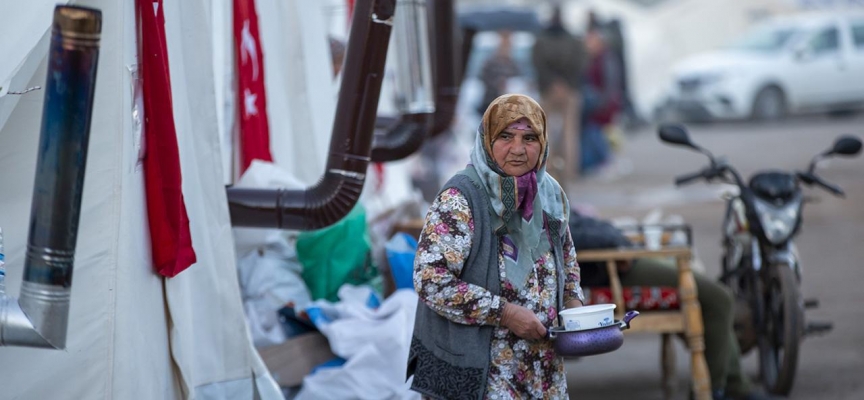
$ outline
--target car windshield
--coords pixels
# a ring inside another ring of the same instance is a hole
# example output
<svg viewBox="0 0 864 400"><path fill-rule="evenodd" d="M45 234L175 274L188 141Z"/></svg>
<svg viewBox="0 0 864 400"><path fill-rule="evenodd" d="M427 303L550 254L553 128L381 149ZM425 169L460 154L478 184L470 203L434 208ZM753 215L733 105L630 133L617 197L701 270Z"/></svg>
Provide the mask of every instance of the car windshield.
<svg viewBox="0 0 864 400"><path fill-rule="evenodd" d="M734 49L751 51L768 52L778 51L785 47L790 41L790 39L801 31L791 27L764 27L766 28L757 29L750 32L742 37L730 47Z"/></svg>

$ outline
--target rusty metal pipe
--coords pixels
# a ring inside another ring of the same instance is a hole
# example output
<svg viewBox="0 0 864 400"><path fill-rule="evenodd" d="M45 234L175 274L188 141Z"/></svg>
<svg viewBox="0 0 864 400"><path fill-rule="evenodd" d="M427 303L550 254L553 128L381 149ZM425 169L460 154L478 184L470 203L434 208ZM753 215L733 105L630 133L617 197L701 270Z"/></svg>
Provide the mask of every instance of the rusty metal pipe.
<svg viewBox="0 0 864 400"><path fill-rule="evenodd" d="M227 188L227 194L232 226L308 230L320 229L337 222L350 212L359 199L369 162L376 115L386 57L396 4L396 0L357 0L355 4L336 112L329 153L324 175L313 187L303 190Z"/></svg>
<svg viewBox="0 0 864 400"><path fill-rule="evenodd" d="M0 345L12 345L64 349L67 333L73 266L86 164L102 22L101 11L89 8L73 6L56 6L54 13L40 139L33 194L24 276L19 300L8 297L0 299Z"/></svg>

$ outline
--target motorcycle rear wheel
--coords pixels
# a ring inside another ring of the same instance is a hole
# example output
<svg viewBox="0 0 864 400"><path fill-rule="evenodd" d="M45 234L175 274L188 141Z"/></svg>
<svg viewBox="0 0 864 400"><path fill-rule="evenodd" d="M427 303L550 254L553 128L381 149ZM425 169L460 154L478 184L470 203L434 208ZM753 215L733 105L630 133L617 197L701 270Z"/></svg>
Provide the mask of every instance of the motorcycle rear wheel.
<svg viewBox="0 0 864 400"><path fill-rule="evenodd" d="M766 288L765 305L765 330L759 339L759 357L760 372L763 384L770 393L786 396L791 392L797 367L799 347L802 339L803 313L802 302L797 279L793 270L788 265L777 265L772 268L771 277Z"/></svg>

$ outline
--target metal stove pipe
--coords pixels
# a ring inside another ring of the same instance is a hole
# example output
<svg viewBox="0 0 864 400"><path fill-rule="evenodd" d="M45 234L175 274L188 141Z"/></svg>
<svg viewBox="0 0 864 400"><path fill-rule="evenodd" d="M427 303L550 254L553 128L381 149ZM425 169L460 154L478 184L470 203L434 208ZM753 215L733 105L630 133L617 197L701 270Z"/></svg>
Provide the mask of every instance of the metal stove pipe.
<svg viewBox="0 0 864 400"><path fill-rule="evenodd" d="M0 345L12 345L64 349L66 341L74 258L84 180L95 87L102 19L100 10L75 6L56 6L54 13L40 139L33 194L24 276L19 299L7 297L0 300Z"/></svg>
<svg viewBox="0 0 864 400"><path fill-rule="evenodd" d="M432 3L428 17L431 21L428 36L433 45L430 49L434 74L434 114L417 112L404 114L397 118L378 117L375 127L386 132L375 136L371 156L372 162L386 162L399 160L409 156L418 150L426 138L432 138L446 131L450 126L454 117L459 91L456 77L457 62L454 47L456 33L453 0L425 0Z"/></svg>
<svg viewBox="0 0 864 400"><path fill-rule="evenodd" d="M313 187L303 190L228 188L227 195L232 226L308 230L318 229L334 224L346 216L359 200L370 158L374 126L386 57L397 0L357 0L355 4L336 113L333 129L329 155L324 175Z"/></svg>
<svg viewBox="0 0 864 400"><path fill-rule="evenodd" d="M434 31L432 35L434 42L433 51L435 63L436 96L435 101L436 107L433 126L429 136L434 137L446 131L450 126L455 115L459 94L459 83L457 68L456 37L455 15L454 0L431 0L433 4L432 10Z"/></svg>
<svg viewBox="0 0 864 400"><path fill-rule="evenodd" d="M434 113L411 113L401 115L397 121L386 128L385 134L375 136L371 153L371 161L376 162L387 162L400 160L409 156L418 150L421 146L427 134L431 130Z"/></svg>

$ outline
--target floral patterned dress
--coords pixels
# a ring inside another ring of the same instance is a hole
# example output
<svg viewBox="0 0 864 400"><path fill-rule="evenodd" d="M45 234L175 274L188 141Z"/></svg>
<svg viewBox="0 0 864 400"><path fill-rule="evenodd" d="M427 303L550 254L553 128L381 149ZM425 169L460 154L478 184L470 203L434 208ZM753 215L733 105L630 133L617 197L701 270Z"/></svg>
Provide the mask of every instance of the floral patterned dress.
<svg viewBox="0 0 864 400"><path fill-rule="evenodd" d="M458 278L470 251L474 227L472 216L466 198L456 189L451 188L441 193L430 207L420 240L415 264L414 283L421 300L439 314L456 323L496 326L491 343L491 358L486 395L488 399L523 399L528 398L567 399L566 379L562 359L556 356L550 341L521 339L499 324L504 306L508 302L520 305L533 311L545 326L552 326L557 317L557 284L555 258L550 250L535 261L533 271L523 289L517 291L505 275L503 247L499 245L498 263L501 282L501 296L494 295L485 288L464 282ZM573 244L568 231L563 245L565 268L565 302L583 298L579 283L579 269Z"/></svg>

